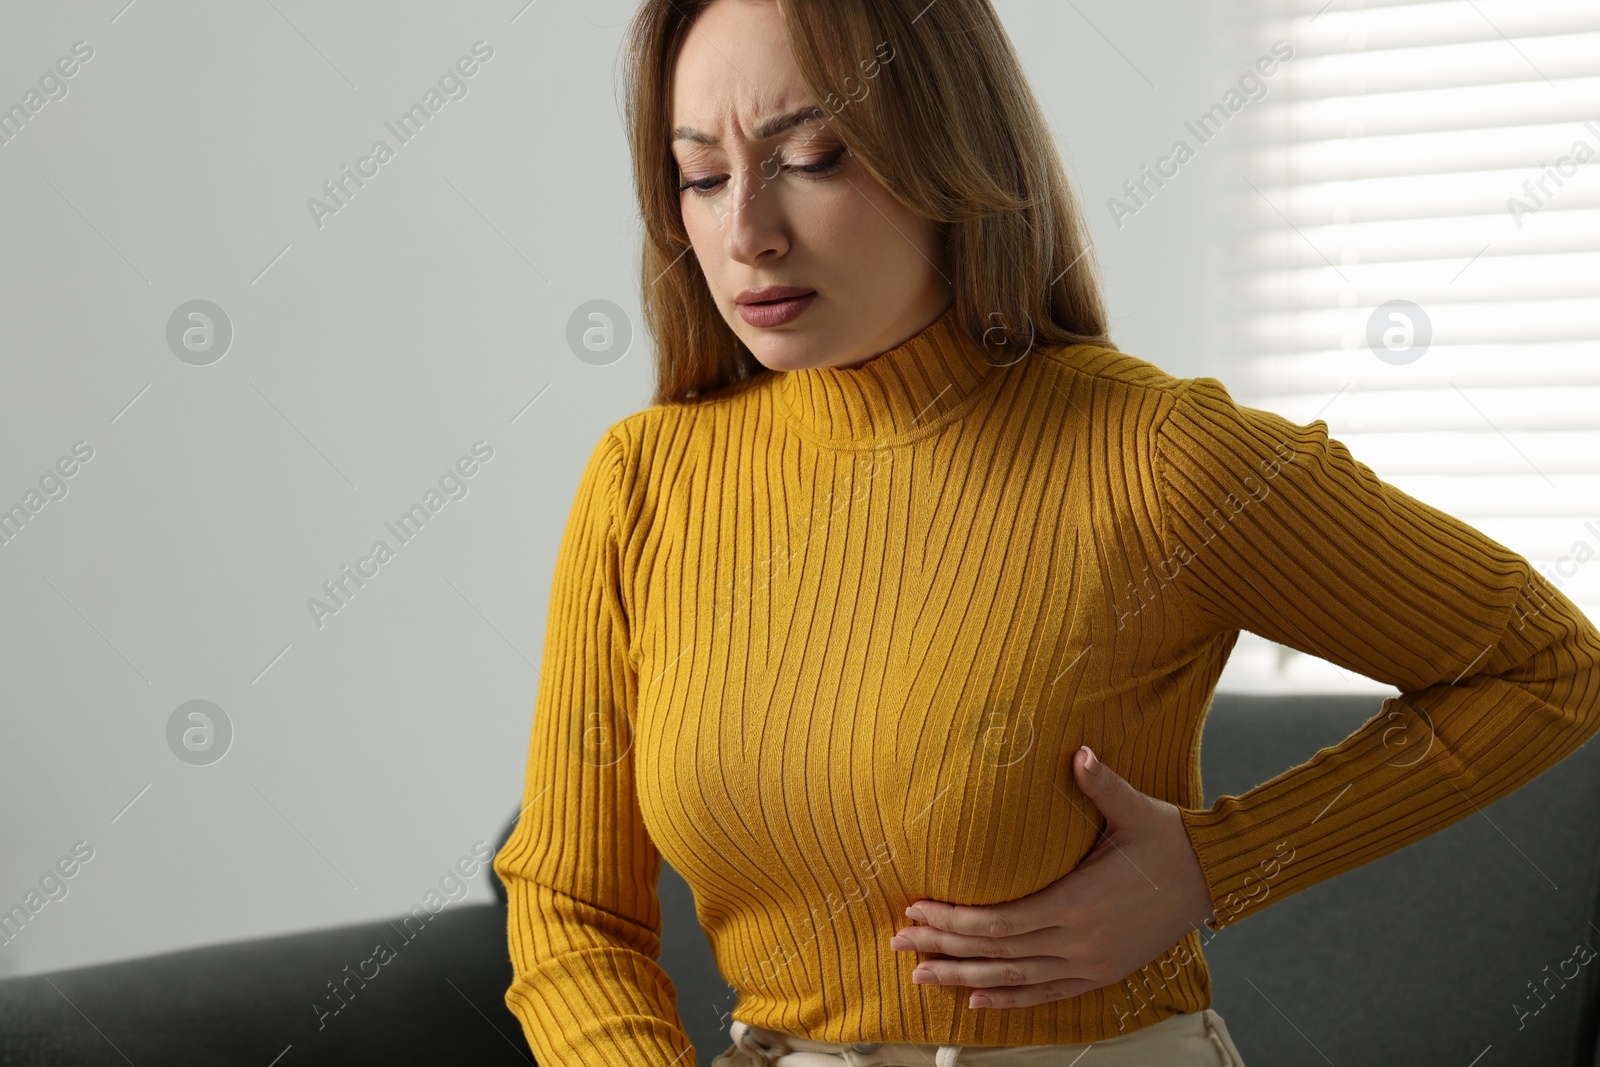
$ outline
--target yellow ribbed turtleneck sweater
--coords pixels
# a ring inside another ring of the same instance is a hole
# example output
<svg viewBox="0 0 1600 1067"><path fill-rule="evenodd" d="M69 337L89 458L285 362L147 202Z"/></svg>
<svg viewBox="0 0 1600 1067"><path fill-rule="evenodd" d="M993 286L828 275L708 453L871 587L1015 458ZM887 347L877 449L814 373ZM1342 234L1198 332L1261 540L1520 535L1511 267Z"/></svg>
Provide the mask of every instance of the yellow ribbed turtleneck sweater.
<svg viewBox="0 0 1600 1067"><path fill-rule="evenodd" d="M1210 1005L1210 980L1193 931L1160 962L1116 985L1028 1008L968 1009L965 988L911 983L918 954L888 947L913 899L989 905L1029 894L1070 872L1094 845L1103 818L1076 786L1069 759L1082 743L1136 787L1180 807L1223 925L1470 815L1562 759L1600 727L1600 633L1522 556L1377 478L1317 421L1305 426L1234 402L1216 378L1178 379L1129 354L1087 344L1036 350L1011 366L992 366L956 326L953 307L908 341L860 366L764 374L694 404L653 406L611 425L587 460L557 556L520 821L494 863L509 889L508 936L515 977L506 997L542 1067L693 1067L695 1059L659 959L661 857L688 880L722 974L739 994L734 1019L819 1040L1008 1045L1091 1043ZM1392 685L1402 692L1349 739L1246 793L1203 808L1198 742L1214 686L1242 628Z"/></svg>

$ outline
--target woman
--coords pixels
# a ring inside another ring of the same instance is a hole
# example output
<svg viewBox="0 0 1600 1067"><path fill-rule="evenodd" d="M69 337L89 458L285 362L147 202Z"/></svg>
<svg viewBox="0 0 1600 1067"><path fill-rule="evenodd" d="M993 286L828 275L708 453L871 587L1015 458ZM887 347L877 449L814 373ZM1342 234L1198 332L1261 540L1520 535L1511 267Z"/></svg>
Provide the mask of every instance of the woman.
<svg viewBox="0 0 1600 1067"><path fill-rule="evenodd" d="M721 971L740 995L721 1067L812 1064L1071 1065L1092 1044L1095 1064L1242 1063L1211 1000L1199 934L1413 841L1487 805L1569 754L1600 726L1600 633L1524 559L1470 527L1383 484L1316 421L1307 427L1234 402L1215 378L1179 379L1112 346L1079 212L1006 36L986 0L644 0L631 27L629 120L644 227L643 301L659 351L655 403L611 426L588 457L558 555L520 822L494 862L509 891L509 944L516 975L506 997L541 1065L694 1063L659 954L661 857L689 881ZM1198 750L1205 708L1241 628L1395 685L1403 692L1346 741L1246 793L1203 809Z"/></svg>

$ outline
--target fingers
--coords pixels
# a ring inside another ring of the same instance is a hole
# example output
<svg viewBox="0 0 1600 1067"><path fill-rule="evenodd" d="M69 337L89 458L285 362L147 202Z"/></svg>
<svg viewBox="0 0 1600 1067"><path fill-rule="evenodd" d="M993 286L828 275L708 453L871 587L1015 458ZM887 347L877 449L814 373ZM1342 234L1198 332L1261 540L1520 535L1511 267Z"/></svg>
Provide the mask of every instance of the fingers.
<svg viewBox="0 0 1600 1067"><path fill-rule="evenodd" d="M1146 815L1143 803L1148 796L1132 786L1109 766L1096 759L1089 759L1086 747L1074 756L1074 771L1077 784L1106 818L1108 832L1119 824L1137 825Z"/></svg>
<svg viewBox="0 0 1600 1067"><path fill-rule="evenodd" d="M1016 900L992 905L958 905L925 899L917 901L906 909L912 919L921 919L942 930L997 940L1054 926L1059 922L1052 912L1059 911L1060 903L1047 885L1044 890Z"/></svg>
<svg viewBox="0 0 1600 1067"><path fill-rule="evenodd" d="M913 983L963 986L987 991L994 989L1009 993L1026 988L1081 979L1071 974L1071 963L1057 956L1030 956L1019 959L999 960L988 959L972 960L928 960L918 964L912 974Z"/></svg>
<svg viewBox="0 0 1600 1067"><path fill-rule="evenodd" d="M974 1008L997 1008L1026 1006L1073 997L1108 983L1100 979L1071 974L1073 967L1069 961L1057 956L1039 956L1008 960L946 960L922 961L913 972L912 981L919 984L934 984L965 987L970 990L968 1006Z"/></svg>
<svg viewBox="0 0 1600 1067"><path fill-rule="evenodd" d="M960 957L1016 958L1036 955L1054 949L1040 932L1003 938L961 934L929 926L913 926L900 929L891 940L890 947L898 951L914 951Z"/></svg>
<svg viewBox="0 0 1600 1067"><path fill-rule="evenodd" d="M1075 978L1064 978L1031 985L974 988L969 997L969 1008L1000 1008L1028 1006L1077 996L1103 984L1092 980Z"/></svg>

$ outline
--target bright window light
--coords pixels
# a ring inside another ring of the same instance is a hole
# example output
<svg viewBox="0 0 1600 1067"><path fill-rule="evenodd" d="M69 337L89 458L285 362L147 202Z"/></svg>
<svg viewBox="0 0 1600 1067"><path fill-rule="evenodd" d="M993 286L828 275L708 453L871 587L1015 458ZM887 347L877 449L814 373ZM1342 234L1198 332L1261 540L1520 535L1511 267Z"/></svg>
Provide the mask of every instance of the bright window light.
<svg viewBox="0 0 1600 1067"><path fill-rule="evenodd" d="M1267 92L1229 118L1215 136L1221 149L1214 341L1224 379L1237 400L1305 423L1320 418L1356 458L1399 489L1460 518L1525 556L1592 619L1600 619L1600 4L1592 0L1444 0L1396 3L1374 0L1235 0L1224 77L1231 82L1275 41L1287 41L1294 55L1263 82ZM1232 691L1395 691L1361 676L1244 633L1219 686ZM1422 311L1393 319L1378 308L1406 300ZM1422 355L1405 361L1420 329L1432 334ZM1378 352L1368 341L1375 313L1383 322Z"/></svg>

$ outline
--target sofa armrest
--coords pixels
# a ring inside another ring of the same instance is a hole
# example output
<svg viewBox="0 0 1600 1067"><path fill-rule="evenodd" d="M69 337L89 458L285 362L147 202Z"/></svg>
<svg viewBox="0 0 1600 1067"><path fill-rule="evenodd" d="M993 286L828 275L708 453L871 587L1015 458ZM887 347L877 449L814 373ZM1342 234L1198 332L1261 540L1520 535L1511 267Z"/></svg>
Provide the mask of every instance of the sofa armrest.
<svg viewBox="0 0 1600 1067"><path fill-rule="evenodd" d="M503 995L511 980L504 908L496 904L444 908L440 913L186 950L138 959L0 981L0 1064L34 1067L141 1064L185 1065L248 1064L294 1067L364 1063L463 1063L525 1067L533 1061L515 1018L505 1009Z"/></svg>

